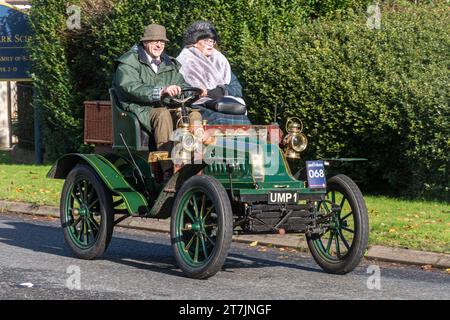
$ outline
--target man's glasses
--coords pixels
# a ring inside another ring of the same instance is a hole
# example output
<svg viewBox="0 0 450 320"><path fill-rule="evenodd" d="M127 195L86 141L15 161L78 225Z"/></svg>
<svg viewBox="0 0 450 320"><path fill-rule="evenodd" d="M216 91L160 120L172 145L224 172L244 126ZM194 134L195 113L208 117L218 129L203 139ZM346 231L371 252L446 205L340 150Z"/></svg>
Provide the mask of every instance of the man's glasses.
<svg viewBox="0 0 450 320"><path fill-rule="evenodd" d="M150 41L148 42L152 45L160 44L158 45L165 45L166 43L167 42L163 41L159 40L161 41Z"/></svg>

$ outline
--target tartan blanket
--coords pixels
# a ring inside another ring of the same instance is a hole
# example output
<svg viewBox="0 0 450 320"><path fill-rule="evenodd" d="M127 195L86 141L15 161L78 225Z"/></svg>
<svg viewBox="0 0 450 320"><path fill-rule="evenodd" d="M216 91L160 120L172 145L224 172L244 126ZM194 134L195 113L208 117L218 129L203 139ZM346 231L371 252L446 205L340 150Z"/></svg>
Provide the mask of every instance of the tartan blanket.
<svg viewBox="0 0 450 320"><path fill-rule="evenodd" d="M209 109L204 107L200 105L192 105L191 108L198 110L201 114L203 120L207 120L208 124L215 125L229 124L230 125L250 125L251 123L246 115L236 115L220 113Z"/></svg>

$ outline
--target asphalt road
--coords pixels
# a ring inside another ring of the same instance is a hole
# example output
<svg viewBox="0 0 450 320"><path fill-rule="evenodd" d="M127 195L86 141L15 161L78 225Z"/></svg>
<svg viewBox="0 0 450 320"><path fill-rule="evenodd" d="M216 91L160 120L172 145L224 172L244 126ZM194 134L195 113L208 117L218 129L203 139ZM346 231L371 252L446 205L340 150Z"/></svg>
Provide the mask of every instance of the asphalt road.
<svg viewBox="0 0 450 320"><path fill-rule="evenodd" d="M175 264L167 234L116 228L110 247L101 259L86 261L73 258L65 245L58 220L8 214L0 214L0 299L220 299L261 299L265 300L310 299L450 299L450 275L443 270L424 271L417 267L365 261L353 272L344 276L325 274L308 254L288 249L270 248L234 243L223 270L213 277L206 280L194 280L184 277ZM376 277L374 270L379 270L380 278Z"/></svg>

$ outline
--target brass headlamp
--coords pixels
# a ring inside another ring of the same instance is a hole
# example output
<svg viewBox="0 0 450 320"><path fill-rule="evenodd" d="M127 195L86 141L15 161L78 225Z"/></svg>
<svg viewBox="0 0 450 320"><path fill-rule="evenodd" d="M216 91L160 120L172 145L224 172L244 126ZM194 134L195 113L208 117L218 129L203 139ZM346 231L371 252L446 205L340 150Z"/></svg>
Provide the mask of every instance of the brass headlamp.
<svg viewBox="0 0 450 320"><path fill-rule="evenodd" d="M286 158L296 159L300 159L300 153L306 149L308 142L306 136L302 133L303 127L302 121L298 117L294 117L288 119L286 123L286 130L288 134L283 138L284 153Z"/></svg>
<svg viewBox="0 0 450 320"><path fill-rule="evenodd" d="M196 139L194 135L190 132L188 123L182 123L184 122L178 124L178 127L172 135L171 140L175 142L174 150L174 163L189 163L192 157L192 152L194 151L196 143Z"/></svg>

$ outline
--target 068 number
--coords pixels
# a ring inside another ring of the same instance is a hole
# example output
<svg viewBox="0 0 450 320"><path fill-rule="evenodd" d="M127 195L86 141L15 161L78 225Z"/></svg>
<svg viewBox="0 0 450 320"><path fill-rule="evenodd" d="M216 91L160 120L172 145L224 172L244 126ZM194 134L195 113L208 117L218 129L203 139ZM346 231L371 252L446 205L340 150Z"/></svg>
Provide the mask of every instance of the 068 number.
<svg viewBox="0 0 450 320"><path fill-rule="evenodd" d="M322 178L326 175L325 174L323 169L317 170L312 170L312 169L308 171L308 174L309 178Z"/></svg>

